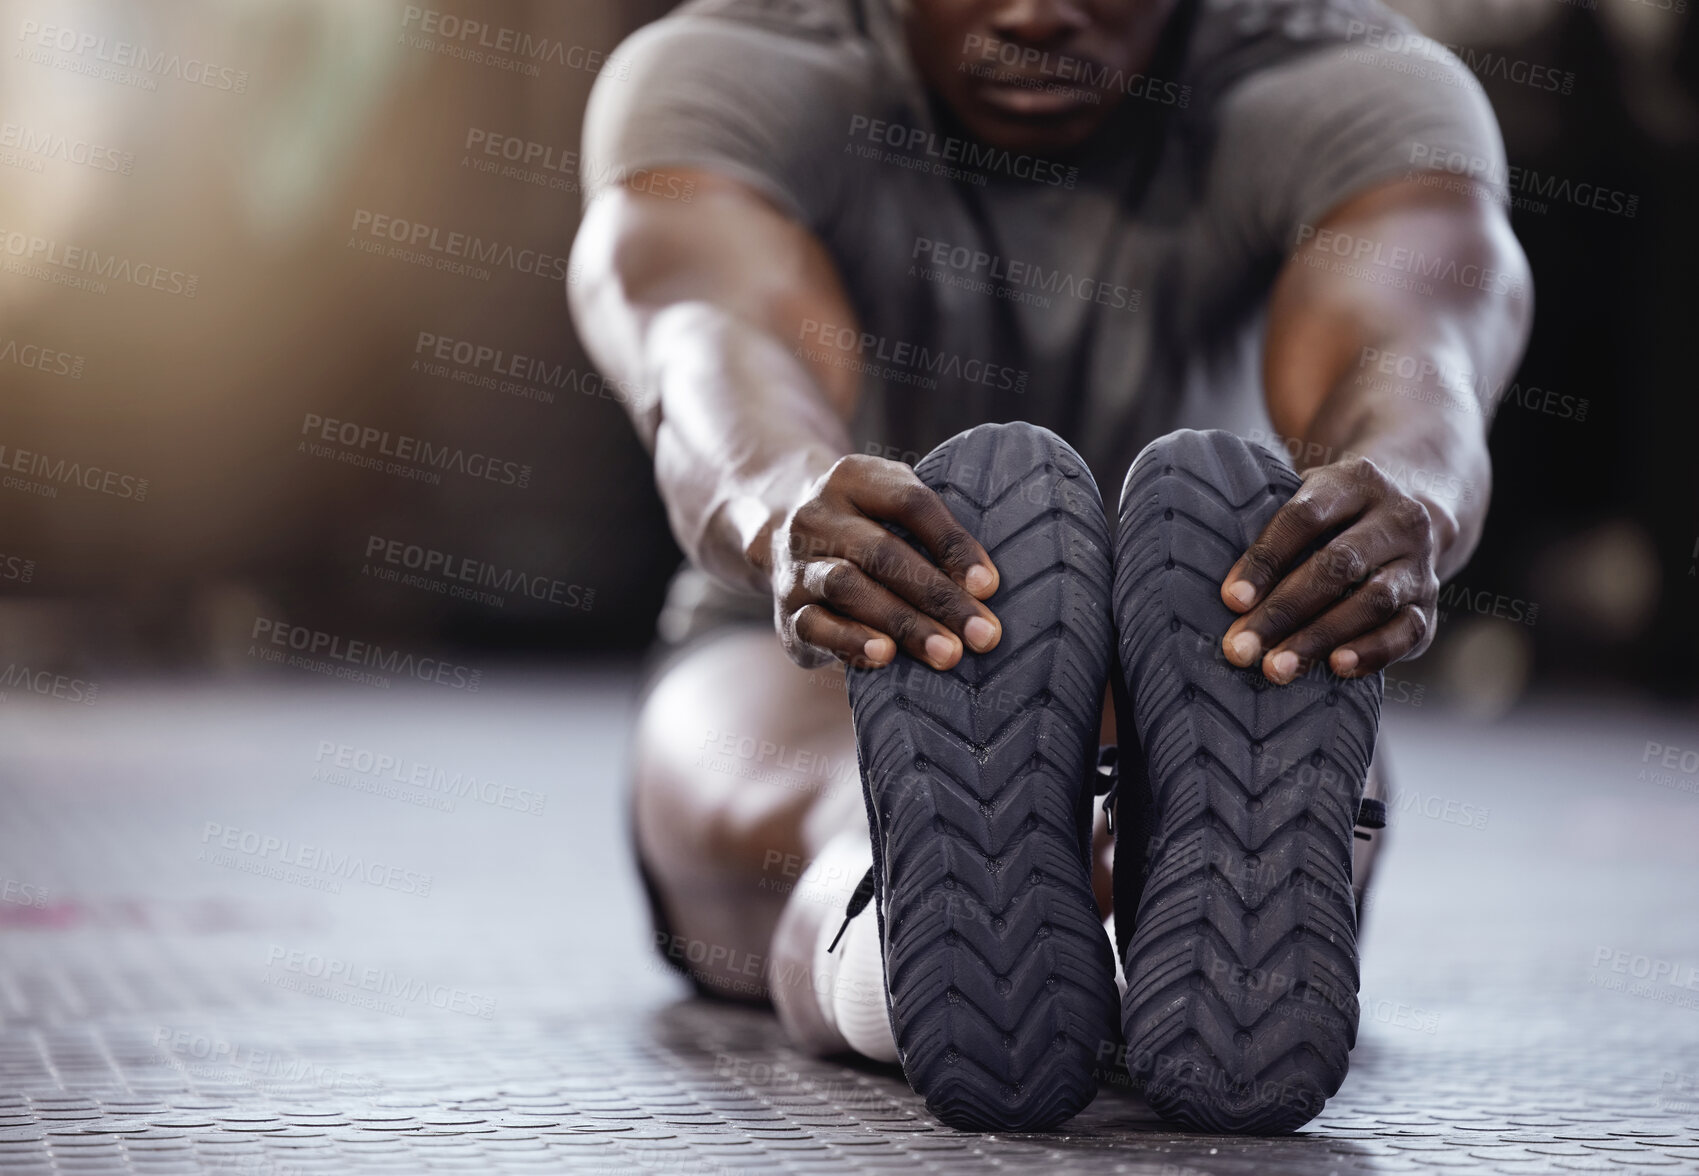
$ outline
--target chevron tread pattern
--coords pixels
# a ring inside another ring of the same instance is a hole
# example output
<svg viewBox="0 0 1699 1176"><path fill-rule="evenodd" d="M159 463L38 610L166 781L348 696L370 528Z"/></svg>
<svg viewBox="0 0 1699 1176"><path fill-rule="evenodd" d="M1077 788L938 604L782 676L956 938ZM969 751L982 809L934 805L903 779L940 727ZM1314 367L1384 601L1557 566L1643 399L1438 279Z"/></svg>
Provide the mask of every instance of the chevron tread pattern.
<svg viewBox="0 0 1699 1176"><path fill-rule="evenodd" d="M982 542L1000 572L1000 590L986 602L1003 623L1003 640L989 654L966 653L955 670L942 674L902 654L885 670L849 672L849 688L875 858L875 876L892 1024L905 1074L939 1120L965 1130L1039 1131L1054 1127L1080 1111L1096 1094L1092 1067L1102 1041L1114 1039L1115 963L1090 887L1088 778L1111 649L1109 535L1101 499L1084 460L1050 431L1017 423L980 426L948 440L915 468L969 532Z"/></svg>
<svg viewBox="0 0 1699 1176"><path fill-rule="evenodd" d="M1343 1081L1358 1025L1358 973L1351 871L1353 824L1379 722L1382 675L1342 681L1322 666L1283 688L1224 660L1219 640L1235 616L1220 600L1220 585L1234 562L1300 481L1276 456L1229 433L1184 430L1150 444L1130 469L1121 500L1114 588L1120 664L1147 765L1148 797L1120 793L1119 805L1147 804L1149 846L1118 848L1116 868L1144 869L1127 957L1122 1016L1129 1071L1160 1114L1209 1132L1274 1133L1294 1130L1313 1118Z"/></svg>

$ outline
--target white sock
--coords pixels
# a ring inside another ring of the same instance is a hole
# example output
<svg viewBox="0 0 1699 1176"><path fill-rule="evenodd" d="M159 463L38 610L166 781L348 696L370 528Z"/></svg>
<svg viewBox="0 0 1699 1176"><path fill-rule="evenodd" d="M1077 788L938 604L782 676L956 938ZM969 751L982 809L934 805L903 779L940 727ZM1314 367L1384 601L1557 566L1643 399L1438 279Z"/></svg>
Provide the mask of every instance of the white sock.
<svg viewBox="0 0 1699 1176"><path fill-rule="evenodd" d="M865 833L858 832L836 836L817 857L815 867L822 879L829 879L834 913L822 922L813 955L812 985L823 1019L841 1035L852 1050L874 1061L897 1062L898 1054L888 1015L883 961L876 911L872 902L844 927L841 914L857 884L872 862L871 846ZM834 950L827 951L842 926L844 931Z"/></svg>

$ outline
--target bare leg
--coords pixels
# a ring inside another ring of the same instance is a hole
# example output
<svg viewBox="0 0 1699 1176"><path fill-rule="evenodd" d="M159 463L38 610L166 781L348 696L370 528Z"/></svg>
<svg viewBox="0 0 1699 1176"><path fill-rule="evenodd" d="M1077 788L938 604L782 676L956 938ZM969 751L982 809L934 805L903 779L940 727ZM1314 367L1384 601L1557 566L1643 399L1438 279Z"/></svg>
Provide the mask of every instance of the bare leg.
<svg viewBox="0 0 1699 1176"><path fill-rule="evenodd" d="M678 661L653 688L638 720L635 761L635 813L639 849L655 883L676 940L667 948L705 986L724 995L761 998L772 936L785 902L807 865L834 834L866 825L842 670L802 671L787 660L772 632L751 627L710 640Z"/></svg>

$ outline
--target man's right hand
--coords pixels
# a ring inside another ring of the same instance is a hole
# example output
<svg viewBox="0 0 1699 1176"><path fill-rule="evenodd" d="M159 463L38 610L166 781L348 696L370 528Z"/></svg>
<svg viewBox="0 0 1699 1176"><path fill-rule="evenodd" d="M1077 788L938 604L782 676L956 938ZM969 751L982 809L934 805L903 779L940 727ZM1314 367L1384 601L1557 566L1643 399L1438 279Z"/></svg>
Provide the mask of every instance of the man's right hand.
<svg viewBox="0 0 1699 1176"><path fill-rule="evenodd" d="M1002 635L999 621L981 601L997 591L998 573L984 549L955 519L941 498L902 463L861 454L838 459L772 533L770 571L776 605L776 625L789 657L803 667L819 666L834 657L867 669L889 664L898 648L940 671L958 664L965 644L978 653L994 648ZM885 522L902 526L932 555L931 560L885 527Z"/></svg>

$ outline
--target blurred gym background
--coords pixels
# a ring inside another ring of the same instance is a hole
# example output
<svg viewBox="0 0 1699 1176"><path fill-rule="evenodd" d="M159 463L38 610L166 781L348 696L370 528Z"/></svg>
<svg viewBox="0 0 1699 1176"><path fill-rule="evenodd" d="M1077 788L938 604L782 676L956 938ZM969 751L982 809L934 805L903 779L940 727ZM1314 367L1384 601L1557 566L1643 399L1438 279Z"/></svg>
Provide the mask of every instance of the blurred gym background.
<svg viewBox="0 0 1699 1176"><path fill-rule="evenodd" d="M502 264L465 276L362 251L379 216L565 258L579 218L575 157L585 100L607 50L670 6L657 0L479 3L474 19L560 45L539 67L439 52L422 41L430 10L379 0L81 0L0 2L0 445L121 475L95 488L36 477L0 491L0 661L91 679L159 669L266 672L248 650L260 617L352 639L479 655L479 664L638 652L648 641L667 573L677 564L645 459L613 390L595 376L568 319L561 281ZM1525 171L1512 219L1536 270L1538 309L1533 344L1494 425L1495 497L1485 542L1453 593L1435 650L1412 670L1434 703L1493 718L1536 689L1690 696L1699 637L1699 398L1692 393L1699 194L1699 35L1683 0L1401 0L1393 5L1472 64L1498 109L1512 164ZM301 449L305 421L353 422L530 466L525 488L449 473L438 486L315 457ZM482 602L389 580L374 557L415 545L555 585L541 600L519 590ZM131 274L81 289L61 261L74 248L128 261ZM181 53L184 64L139 68L133 45Z"/></svg>

